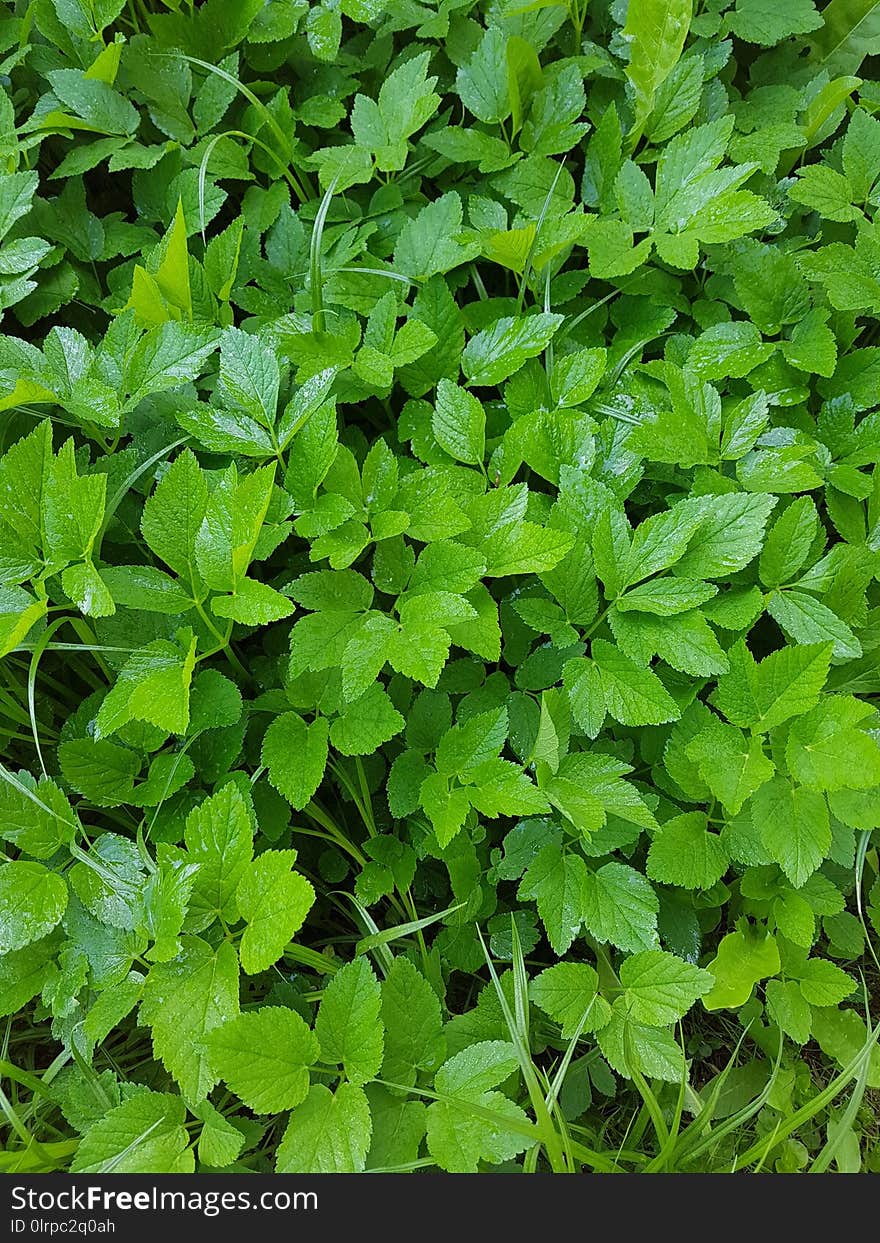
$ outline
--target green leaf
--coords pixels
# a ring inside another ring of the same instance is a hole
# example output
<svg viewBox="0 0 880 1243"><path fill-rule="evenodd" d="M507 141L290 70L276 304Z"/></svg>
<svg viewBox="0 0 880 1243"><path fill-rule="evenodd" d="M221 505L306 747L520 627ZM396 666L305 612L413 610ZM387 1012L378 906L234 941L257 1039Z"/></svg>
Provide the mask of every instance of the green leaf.
<svg viewBox="0 0 880 1243"><path fill-rule="evenodd" d="M792 717L800 715L814 707L827 677L832 649L830 643L781 648L757 664L744 642L740 641L729 651L730 671L719 679L713 701L731 722L759 733L767 732Z"/></svg>
<svg viewBox="0 0 880 1243"><path fill-rule="evenodd" d="M0 953L7 954L41 939L59 923L67 906L68 890L64 879L39 863L18 860L0 865Z"/></svg>
<svg viewBox="0 0 880 1243"><path fill-rule="evenodd" d="M761 737L748 738L734 726L725 724L716 717L711 719L686 747L687 755L696 763L703 780L728 813L737 815L747 800L774 775L774 766L764 753Z"/></svg>
<svg viewBox="0 0 880 1243"><path fill-rule="evenodd" d="M688 506L654 514L639 525L634 534L628 552L620 566L621 586L629 586L673 565L680 560L703 519L703 513L699 506Z"/></svg>
<svg viewBox="0 0 880 1243"><path fill-rule="evenodd" d="M381 1017L385 1030L384 1060L382 1064L382 1077L398 1083L414 1082L418 1070L434 1071L443 1059L446 1047L439 1001L435 992L423 975L406 958L396 957L381 985Z"/></svg>
<svg viewBox="0 0 880 1243"><path fill-rule="evenodd" d="M215 1085L218 1077L211 1067L205 1048L206 1037L213 1030L239 1013L239 974L236 953L231 943L222 942L217 951L199 937L185 937L181 954L171 961L153 964L147 977L140 1012L140 1020L151 1027L154 1054L174 1078L187 1098L196 1101L202 1100Z"/></svg>
<svg viewBox="0 0 880 1243"><path fill-rule="evenodd" d="M591 1030L601 1025L596 1020L604 1011L604 1003L597 1000L598 976L594 969L585 963L559 963L541 972L531 981L529 988L530 1000L561 1026L563 1039L571 1039L581 1026L585 1014L589 1013L586 1029Z"/></svg>
<svg viewBox="0 0 880 1243"><path fill-rule="evenodd" d="M711 505L706 506L700 526L688 549L676 564L676 574L702 579L724 578L745 568L761 550L766 521L775 502L773 497L758 493L729 493L711 498Z"/></svg>
<svg viewBox="0 0 880 1243"><path fill-rule="evenodd" d="M437 389L437 399L431 426L437 442L458 461L476 465L482 465L485 449L485 413L479 400L472 394L444 378L439 381Z"/></svg>
<svg viewBox="0 0 880 1243"><path fill-rule="evenodd" d="M276 1173L355 1173L363 1170L370 1144L372 1125L369 1104L362 1087L344 1082L333 1092L323 1085L313 1085L305 1101L294 1110L277 1150Z"/></svg>
<svg viewBox="0 0 880 1243"><path fill-rule="evenodd" d="M461 199L456 192L450 191L422 208L416 217L406 223L400 232L394 254L396 268L403 274L419 280L425 280L437 274L450 271L476 254L476 248L458 240L456 235L461 231L463 217Z"/></svg>
<svg viewBox="0 0 880 1243"><path fill-rule="evenodd" d="M514 574L536 573L541 574L553 570L571 549L574 539L569 532L543 527L528 521L513 521L502 526L492 533L481 549L487 560L486 576L501 577Z"/></svg>
<svg viewBox="0 0 880 1243"><path fill-rule="evenodd" d="M776 5L767 0L736 0L735 12L730 23L735 34L750 43L771 46L794 34L801 35L815 31L822 23L822 18L816 10L813 0L787 0L781 5Z"/></svg>
<svg viewBox="0 0 880 1243"><path fill-rule="evenodd" d="M831 0L822 13L823 26L816 31L811 41L811 55L829 74L857 73L865 56L875 52L880 41L880 7L875 0Z"/></svg>
<svg viewBox="0 0 880 1243"><path fill-rule="evenodd" d="M280 379L278 364L274 354L262 344L257 337L234 328L229 328L224 331L220 344L220 394L225 403L236 405L264 426L271 427L275 421Z"/></svg>
<svg viewBox="0 0 880 1243"><path fill-rule="evenodd" d="M784 1032L797 1044L804 1045L809 1038L811 1029L811 1015L809 1007L796 983L792 981L774 980L767 981L765 992L768 1013Z"/></svg>
<svg viewBox="0 0 880 1243"><path fill-rule="evenodd" d="M672 1033L667 1030L638 1023L632 1018L624 1004L620 1002L612 1010L611 1020L598 1035L599 1047L609 1066L623 1076L632 1077L637 1070L654 1079L677 1084L687 1072L680 1047Z"/></svg>
<svg viewBox="0 0 880 1243"><path fill-rule="evenodd" d="M767 610L779 624L797 643L811 645L831 643L833 656L844 659L852 659L861 655L861 645L848 625L823 603L805 592L793 590L771 592L767 600Z"/></svg>
<svg viewBox="0 0 880 1243"><path fill-rule="evenodd" d="M442 1099L429 1107L427 1140L430 1153L439 1166L449 1172L475 1172L481 1159L493 1164L510 1160L526 1148L528 1141L515 1128L528 1123L526 1113L502 1094L491 1089L518 1067L514 1046L504 1041L488 1040L475 1043L448 1060L437 1073L434 1083ZM490 1113L491 1121L467 1107L468 1103ZM504 1118L514 1123L509 1131L504 1124Z"/></svg>
<svg viewBox="0 0 880 1243"><path fill-rule="evenodd" d="M492 326L473 336L466 346L461 361L462 369L470 384L481 387L498 384L517 372L527 360L539 354L546 348L562 321L562 315L540 312L526 317L501 317Z"/></svg>
<svg viewBox="0 0 880 1243"><path fill-rule="evenodd" d="M690 349L687 364L702 380L719 380L733 377L738 378L746 375L768 359L773 352L773 346L762 342L760 333L755 325L745 322L734 321L717 324L703 332Z"/></svg>
<svg viewBox="0 0 880 1243"><path fill-rule="evenodd" d="M374 682L360 698L335 719L330 727L329 739L332 746L344 755L361 755L370 754L401 731L404 726L404 719L394 707L387 694L378 683Z"/></svg>
<svg viewBox="0 0 880 1243"><path fill-rule="evenodd" d="M761 580L767 587L776 587L790 581L805 564L818 529L818 516L813 501L808 497L799 497L789 505L773 524L760 556L759 569Z"/></svg>
<svg viewBox="0 0 880 1243"><path fill-rule="evenodd" d="M479 120L490 124L502 121L509 115L510 109L506 56L506 39L501 29L493 25L485 32L466 65L459 68L456 77L456 88L463 103Z"/></svg>
<svg viewBox="0 0 880 1243"><path fill-rule="evenodd" d="M195 542L207 509L207 485L194 453L185 449L175 460L163 476L156 489L145 505L141 522L143 536L154 553L187 583L195 586L200 582L195 563Z"/></svg>
<svg viewBox="0 0 880 1243"><path fill-rule="evenodd" d="M351 118L352 131L358 144L375 153L377 166L382 172L402 169L406 161L406 139L418 131L435 112L441 99L433 90L437 77L426 77L430 53L425 51L402 63L384 79L376 101L360 94L355 97Z"/></svg>
<svg viewBox="0 0 880 1243"><path fill-rule="evenodd" d="M328 725L325 719L320 718L307 725L297 713L289 712L277 717L270 725L264 737L261 754L262 763L268 768L269 779L278 791L298 810L304 808L318 789L324 774L328 751Z"/></svg>
<svg viewBox="0 0 880 1243"><path fill-rule="evenodd" d="M193 602L177 581L155 567L134 566L112 566L102 567L101 578L112 599L117 605L172 615L183 613L193 606Z"/></svg>
<svg viewBox="0 0 880 1243"><path fill-rule="evenodd" d="M722 937L715 957L705 968L715 981L713 988L702 999L706 1010L737 1009L748 1000L755 985L760 981L776 974L780 969L780 957L775 939L767 932L759 927L746 927Z"/></svg>
<svg viewBox="0 0 880 1243"><path fill-rule="evenodd" d="M322 1060L331 1063L341 1063L348 1080L355 1084L365 1083L375 1077L382 1063L384 1046L384 1031L380 1016L382 1001L379 984L366 957L357 957L335 974L325 989L316 1020L315 1031L320 1043Z"/></svg>
<svg viewBox="0 0 880 1243"><path fill-rule="evenodd" d="M240 1014L212 1030L206 1041L211 1070L251 1109L258 1114L276 1113L297 1107L306 1097L309 1090L309 1068L319 1057L318 1040L300 1016L291 1010L275 1006L268 1006Z"/></svg>
<svg viewBox="0 0 880 1243"><path fill-rule="evenodd" d="M699 812L691 812L672 817L662 825L650 844L647 861L647 874L652 880L689 889L710 889L720 880L727 870L729 859L722 839L716 834L708 832L706 816Z"/></svg>
<svg viewBox="0 0 880 1243"><path fill-rule="evenodd" d="M806 961L797 969L797 978L804 997L811 1005L822 1006L836 1006L855 990L855 983L841 968L826 960L812 957Z"/></svg>
<svg viewBox="0 0 880 1243"><path fill-rule="evenodd" d="M823 700L814 709L792 722L786 746L786 764L797 782L812 789L831 791L868 788L880 785L880 751L874 738L856 726L865 718L865 709L861 702L844 696L833 696Z"/></svg>
<svg viewBox="0 0 880 1243"><path fill-rule="evenodd" d="M188 1146L189 1138L184 1123L186 1112L184 1103L179 1096L142 1089L121 1103L110 1109L86 1130L74 1156L71 1168L74 1173L173 1174L192 1174L194 1169L194 1155Z"/></svg>
<svg viewBox="0 0 880 1243"><path fill-rule="evenodd" d="M616 862L610 862L587 876L584 892L583 920L586 930L599 941L608 942L631 954L657 946L657 915L659 903L650 883L630 866Z"/></svg>
<svg viewBox="0 0 880 1243"><path fill-rule="evenodd" d="M814 791L795 787L783 778L775 778L756 793L751 803L753 823L771 857L779 864L793 885L799 889L819 866L830 848L832 837L827 807L822 796Z"/></svg>
<svg viewBox="0 0 880 1243"><path fill-rule="evenodd" d="M565 954L579 931L584 918L587 871L583 859L574 854L562 852L558 845L549 842L532 860L519 887L518 893L519 899L534 899L554 952L559 956Z"/></svg>
<svg viewBox="0 0 880 1243"><path fill-rule="evenodd" d="M377 1084L371 1084L366 1090L372 1116L373 1129L367 1164L369 1170L393 1169L397 1167L410 1165L418 1159L418 1153L426 1130L426 1106L421 1102L393 1096Z"/></svg>
<svg viewBox="0 0 880 1243"><path fill-rule="evenodd" d="M665 1026L678 1020L687 1012L697 999L713 988L713 978L709 973L662 950L650 950L637 953L626 959L620 969L620 982L624 989L624 1001L635 1021L652 1026Z"/></svg>
<svg viewBox="0 0 880 1243"><path fill-rule="evenodd" d="M314 888L303 876L291 870L297 854L292 850L267 850L248 865L237 885L236 898L240 914L246 923L240 946L242 968L249 974L265 970L280 958L287 943L301 927L315 900Z"/></svg>
<svg viewBox="0 0 880 1243"><path fill-rule="evenodd" d="M616 607L621 611L647 612L664 617L688 611L704 603L717 593L717 589L714 585L693 579L668 577L655 579L642 583L628 591L616 601Z"/></svg>
<svg viewBox="0 0 880 1243"><path fill-rule="evenodd" d="M196 377L216 347L220 335L213 329L199 328L172 321L168 321L148 330L137 343L125 363L124 384L128 395L126 406L133 410L147 396L174 388Z"/></svg>
<svg viewBox="0 0 880 1243"><path fill-rule="evenodd" d="M652 670L640 668L617 648L603 640L595 640L592 645L592 655L600 674L600 680L608 712L617 720L626 725L657 724L677 719L679 715L678 707Z"/></svg>
<svg viewBox="0 0 880 1243"><path fill-rule="evenodd" d="M827 219L841 223L859 219L859 209L852 204L852 190L848 181L843 175L824 165L812 165L800 171L799 181L790 188L789 195L795 202L800 203Z"/></svg>
<svg viewBox="0 0 880 1243"><path fill-rule="evenodd" d="M236 592L254 555L258 538L268 511L275 471L273 464L240 479L234 465L225 471L209 496L205 514L195 539L195 556L201 578L217 591Z"/></svg>
<svg viewBox="0 0 880 1243"><path fill-rule="evenodd" d="M0 786L0 836L24 853L39 859L47 859L74 839L77 829L77 820L66 797L54 781L46 777L36 783L28 773L22 772L12 780L4 780ZM66 779L71 779L65 770Z"/></svg>
<svg viewBox="0 0 880 1243"><path fill-rule="evenodd" d="M54 93L64 105L96 131L111 134L131 134L138 128L140 117L132 104L105 82L92 78L77 69L57 69L49 71L48 76Z"/></svg>
<svg viewBox="0 0 880 1243"><path fill-rule="evenodd" d="M57 945L51 936L19 949L6 953L0 959L0 1013L4 1016L16 1014L39 994L47 981L55 973L54 955Z"/></svg>
<svg viewBox="0 0 880 1243"><path fill-rule="evenodd" d="M241 1132L234 1126L207 1100L193 1110L204 1121L199 1138L198 1149L199 1162L209 1166L220 1167L228 1166L235 1161L244 1145L245 1139Z"/></svg>
<svg viewBox="0 0 880 1243"><path fill-rule="evenodd" d="M294 607L287 598L267 584L250 578L243 578L238 581L234 592L227 596L215 596L211 602L211 610L217 616L230 619L249 626L263 626L290 616L294 611Z"/></svg>

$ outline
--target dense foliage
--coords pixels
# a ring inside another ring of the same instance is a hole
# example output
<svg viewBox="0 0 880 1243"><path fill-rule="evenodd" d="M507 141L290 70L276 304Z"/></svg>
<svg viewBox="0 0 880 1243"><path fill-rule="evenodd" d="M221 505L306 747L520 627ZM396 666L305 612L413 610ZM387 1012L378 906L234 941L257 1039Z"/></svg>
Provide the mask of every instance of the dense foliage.
<svg viewBox="0 0 880 1243"><path fill-rule="evenodd" d="M870 69L880 45L880 4L856 0L509 0L15 0L1 17L0 596L0 999L6 1171L711 1170L877 1168L880 1061L871 1014L878 927L880 612L880 88Z"/></svg>

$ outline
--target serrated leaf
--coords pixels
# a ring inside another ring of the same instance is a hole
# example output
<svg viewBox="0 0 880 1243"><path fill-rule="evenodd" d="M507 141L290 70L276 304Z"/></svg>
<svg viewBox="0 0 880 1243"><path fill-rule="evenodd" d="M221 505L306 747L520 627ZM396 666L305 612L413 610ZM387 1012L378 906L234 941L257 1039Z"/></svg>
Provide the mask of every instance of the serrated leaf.
<svg viewBox="0 0 880 1243"><path fill-rule="evenodd" d="M698 998L708 992L713 986L713 978L709 973L662 950L650 950L637 953L626 959L620 969L620 982L624 989L624 1001L636 1021L652 1026L665 1026L678 1020L686 1013Z"/></svg>
<svg viewBox="0 0 880 1243"><path fill-rule="evenodd" d="M283 713L271 723L263 739L261 758L268 770L270 781L296 810L305 807L317 790L323 777L328 753L328 725L325 719L320 718L307 725L297 713Z"/></svg>
<svg viewBox="0 0 880 1243"><path fill-rule="evenodd" d="M291 870L297 854L291 850L267 850L248 865L236 888L236 898L240 914L246 922L240 945L241 966L249 975L270 967L281 955L285 946L302 925L315 900L314 888L305 877Z"/></svg>
<svg viewBox="0 0 880 1243"><path fill-rule="evenodd" d="M588 874L585 886L583 916L585 927L598 941L610 943L631 953L655 947L657 943L657 915L659 903L650 883L630 866L616 862L611 862Z"/></svg>
<svg viewBox="0 0 880 1243"><path fill-rule="evenodd" d="M307 1097L292 1114L278 1148L275 1167L277 1173L355 1173L363 1170L370 1143L372 1127L369 1104L362 1087L344 1082L333 1092L321 1084L312 1085Z"/></svg>
<svg viewBox="0 0 880 1243"><path fill-rule="evenodd" d="M349 1082L360 1084L374 1078L382 1062L384 1045L384 1029L379 1016L382 1000L378 982L366 957L358 957L337 972L327 985L319 1008L315 1026L323 1060L332 1063L341 1063Z"/></svg>
<svg viewBox="0 0 880 1243"><path fill-rule="evenodd" d="M140 1012L140 1020L151 1027L154 1053L174 1078L187 1098L198 1101L204 1098L217 1081L206 1054L204 1042L209 1032L239 1013L239 974L236 952L230 943L223 943L215 950L199 937L186 937L180 955L172 961L153 964L147 977Z"/></svg>
<svg viewBox="0 0 880 1243"><path fill-rule="evenodd" d="M309 1068L319 1057L319 1042L301 1017L293 1011L281 1007L267 1006L234 1017L213 1029L205 1042L212 1071L255 1113L275 1113L298 1106L309 1092Z"/></svg>

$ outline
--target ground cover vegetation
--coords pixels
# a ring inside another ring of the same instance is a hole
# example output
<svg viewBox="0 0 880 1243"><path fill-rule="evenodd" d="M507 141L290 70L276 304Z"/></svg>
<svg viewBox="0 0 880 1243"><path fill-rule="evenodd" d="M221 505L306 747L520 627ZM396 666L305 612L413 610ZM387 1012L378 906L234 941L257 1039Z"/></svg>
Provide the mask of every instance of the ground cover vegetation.
<svg viewBox="0 0 880 1243"><path fill-rule="evenodd" d="M880 754L876 700L880 684L880 83L880 5L864 0L423 0L15 0L0 15L0 743L0 1044L2 1171L849 1171L877 1169Z"/></svg>

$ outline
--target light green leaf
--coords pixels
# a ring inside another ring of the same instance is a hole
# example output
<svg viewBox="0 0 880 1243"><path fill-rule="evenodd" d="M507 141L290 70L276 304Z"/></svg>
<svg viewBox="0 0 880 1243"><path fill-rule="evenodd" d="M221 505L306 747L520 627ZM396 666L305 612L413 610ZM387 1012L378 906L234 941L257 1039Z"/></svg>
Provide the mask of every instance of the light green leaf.
<svg viewBox="0 0 880 1243"><path fill-rule="evenodd" d="M64 914L68 900L68 889L64 878L39 863L17 860L0 865L0 954L10 953L42 938L58 924Z"/></svg>
<svg viewBox="0 0 880 1243"><path fill-rule="evenodd" d="M309 1068L319 1057L318 1040L296 1011L277 1006L266 1006L256 1010L247 1011L214 1028L205 1042L212 1071L251 1109L258 1114L276 1113L296 1107L306 1098L309 1090Z"/></svg>
<svg viewBox="0 0 880 1243"><path fill-rule="evenodd" d="M267 850L248 866L237 886L236 897L240 913L247 923L241 939L240 952L242 967L249 975L267 969L281 957L285 946L302 925L315 900L314 888L306 878L291 870L297 854L292 850Z"/></svg>
<svg viewBox="0 0 880 1243"><path fill-rule="evenodd" d="M194 879L190 907L191 913L205 921L205 927L217 914L228 922L235 922L238 916L235 894L237 886L252 858L254 829L246 802L238 786L230 782L191 811L186 819L185 838L188 856L200 866Z"/></svg>
<svg viewBox="0 0 880 1243"><path fill-rule="evenodd" d="M626 959L620 969L620 982L624 989L624 1001L636 1021L652 1026L666 1026L677 1021L686 1013L698 998L708 992L713 986L713 978L709 973L662 950L651 950L638 953Z"/></svg>
<svg viewBox="0 0 880 1243"><path fill-rule="evenodd" d="M692 16L692 0L644 0L629 6L623 35L630 43L630 60L625 72L634 92L635 103L633 131L638 135L653 107L656 93L680 58Z"/></svg>
<svg viewBox="0 0 880 1243"><path fill-rule="evenodd" d="M527 360L541 353L547 346L564 318L560 315L547 312L540 312L535 315L499 318L492 326L472 337L465 348L461 362L462 369L470 384L481 387L497 385L519 370Z"/></svg>
<svg viewBox="0 0 880 1243"><path fill-rule="evenodd" d="M324 774L328 751L328 725L325 718L319 718L307 725L297 713L289 712L277 717L270 725L264 737L261 754L262 763L267 767L270 781L296 810L306 806L319 787Z"/></svg>
<svg viewBox="0 0 880 1243"><path fill-rule="evenodd" d="M185 1125L186 1109L183 1101L178 1095L141 1090L107 1112L86 1130L71 1163L71 1172L95 1174L193 1174L194 1159Z"/></svg>
<svg viewBox="0 0 880 1243"><path fill-rule="evenodd" d="M235 948L228 942L222 942L216 950L200 938L192 936L182 938L182 952L172 961L153 964L147 977L140 1012L140 1021L151 1027L154 1054L174 1078L187 1098L196 1101L202 1100L218 1081L210 1065L204 1043L208 1033L239 1013L239 973Z"/></svg>
<svg viewBox="0 0 880 1243"><path fill-rule="evenodd" d="M761 980L774 975L780 970L780 957L775 939L759 926L754 928L748 927L728 934L720 941L715 958L707 964L707 970L715 980L714 988L702 998L705 1009L712 1011L724 1008L737 1009L747 1001L755 985Z"/></svg>
<svg viewBox="0 0 880 1243"><path fill-rule="evenodd" d="M174 641L160 639L148 644L128 658L111 690L105 697L97 716L95 736L102 739L119 730L132 720L143 721L172 733L185 734L189 721L189 693L195 662L196 640L191 630L178 630Z"/></svg>
<svg viewBox="0 0 880 1243"><path fill-rule="evenodd" d="M369 1104L362 1088L351 1083L343 1083L333 1092L321 1084L312 1086L306 1099L293 1111L277 1151L275 1168L277 1173L354 1173L363 1171L370 1144L372 1126Z"/></svg>
<svg viewBox="0 0 880 1243"><path fill-rule="evenodd" d="M314 1028L320 1044L322 1061L341 1064L350 1083L363 1084L375 1077L382 1063L384 1044L384 1030L380 1015L382 1000L378 982L367 958L362 956L356 958L339 970L326 985Z"/></svg>

